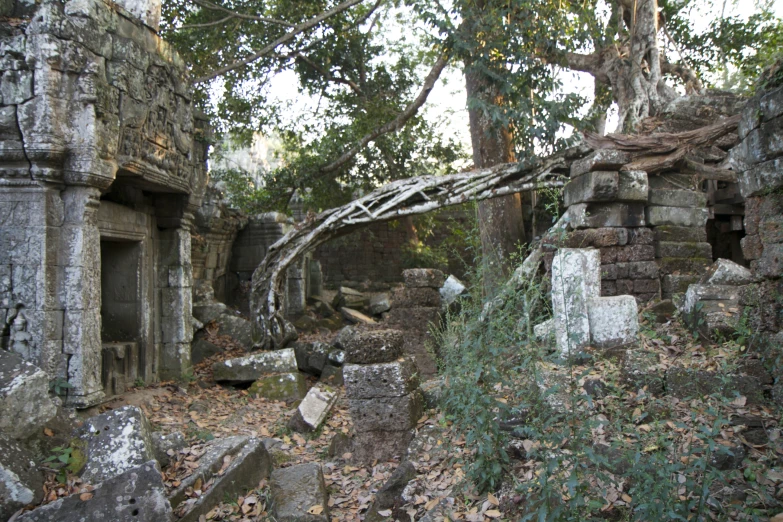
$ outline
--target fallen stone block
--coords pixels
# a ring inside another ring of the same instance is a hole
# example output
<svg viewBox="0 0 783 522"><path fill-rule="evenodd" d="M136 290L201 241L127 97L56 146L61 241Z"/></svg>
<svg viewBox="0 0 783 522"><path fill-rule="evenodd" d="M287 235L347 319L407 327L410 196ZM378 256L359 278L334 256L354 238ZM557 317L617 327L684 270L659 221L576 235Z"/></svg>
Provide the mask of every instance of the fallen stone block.
<svg viewBox="0 0 783 522"><path fill-rule="evenodd" d="M546 340L553 336L554 332L554 319L550 319L534 326L533 331L534 337L538 340Z"/></svg>
<svg viewBox="0 0 783 522"><path fill-rule="evenodd" d="M441 302L444 307L449 307L454 303L462 296L467 294L467 287L457 278L452 275L449 275L444 284L439 291L441 298Z"/></svg>
<svg viewBox="0 0 783 522"><path fill-rule="evenodd" d="M333 457L342 458L347 453L352 453L353 447L353 439L346 434L341 432L336 432L330 442L328 450L328 456Z"/></svg>
<svg viewBox="0 0 783 522"><path fill-rule="evenodd" d="M37 508L18 517L15 522L79 522L103 520L118 522L137 522L144 521L167 522L173 519L172 507L165 495L165 491L157 461L152 460L139 466L132 467L121 474L95 485L88 500L82 500L82 494L77 493Z"/></svg>
<svg viewBox="0 0 783 522"><path fill-rule="evenodd" d="M638 307L635 297L628 295L623 295L612 297L603 297L590 299L587 306L589 321L590 334L593 345L602 348L610 348L634 344L639 341Z"/></svg>
<svg viewBox="0 0 783 522"><path fill-rule="evenodd" d="M377 492L374 500L365 517L365 522L381 522L390 518L398 518L399 512L396 516L394 512L402 507L407 502L403 498L403 492L409 482L415 478L417 474L416 469L410 461L406 460L401 463L395 470L387 481ZM390 510L393 514L387 515L380 513Z"/></svg>
<svg viewBox="0 0 783 522"><path fill-rule="evenodd" d="M317 430L326 419L337 399L337 393L320 388L316 386L309 390L289 422L289 427L295 431L302 432L309 432Z"/></svg>
<svg viewBox="0 0 783 522"><path fill-rule="evenodd" d="M78 437L86 443L85 455L86 463L81 475L83 481L94 484L109 480L131 469L136 468L149 461L155 459L155 453L148 421L141 410L134 406L124 406L122 407L88 419L77 433Z"/></svg>
<svg viewBox="0 0 783 522"><path fill-rule="evenodd" d="M555 337L559 351L563 354L575 353L590 343L590 327L587 306L588 299L600 297L600 251L593 249L560 249L555 254L552 267L552 294Z"/></svg>
<svg viewBox="0 0 783 522"><path fill-rule="evenodd" d="M389 397L369 399L351 399L349 403L349 412L353 421L355 430L360 433L370 431L397 431L413 428L423 412L423 399L420 392L415 391L407 395L400 397Z"/></svg>
<svg viewBox="0 0 783 522"><path fill-rule="evenodd" d="M399 358L402 353L404 341L402 332L398 330L374 330L370 331L353 331L350 335L346 335L342 340L345 352L345 359L347 363L362 364L370 364L390 362Z"/></svg>
<svg viewBox="0 0 783 522"><path fill-rule="evenodd" d="M338 367L343 365L345 361L345 353L342 349L332 348L328 354L328 364L334 366L338 366Z"/></svg>
<svg viewBox="0 0 783 522"><path fill-rule="evenodd" d="M671 206L649 206L645 208L646 217L646 221L649 226L658 226L667 225L689 227L702 227L706 224L708 217L708 212L706 208L686 208Z"/></svg>
<svg viewBox="0 0 783 522"><path fill-rule="evenodd" d="M319 463L307 463L274 470L271 475L270 484L271 513L277 522L329 522L328 493L325 486L322 469Z"/></svg>
<svg viewBox="0 0 783 522"><path fill-rule="evenodd" d="M205 339L196 339L191 346L191 362L195 365L210 357L223 352L222 349Z"/></svg>
<svg viewBox="0 0 783 522"><path fill-rule="evenodd" d="M688 287L683 305L683 309L685 313L691 313L695 311L697 303L708 301L734 301L738 306L740 295L740 289L734 286L722 285L709 285L693 284Z"/></svg>
<svg viewBox="0 0 783 522"><path fill-rule="evenodd" d="M423 382L420 386L420 391L422 395L424 403L424 407L428 409L434 409L438 407L443 396L446 385L444 378L436 378Z"/></svg>
<svg viewBox="0 0 783 522"><path fill-rule="evenodd" d="M401 458L405 456L408 446L413 438L414 434L412 429L407 430L391 431L372 431L358 432L354 435L352 450L352 460L357 464L362 466L371 464L376 461L387 461L397 458Z"/></svg>
<svg viewBox="0 0 783 522"><path fill-rule="evenodd" d="M369 313L376 316L381 314L391 309L391 301L388 293L383 293L381 294L377 294L371 297L367 309Z"/></svg>
<svg viewBox="0 0 783 522"><path fill-rule="evenodd" d="M646 225L645 219L644 204L640 202L636 203L613 202L609 203L579 203L568 208L570 224L574 228L629 227L640 227Z"/></svg>
<svg viewBox="0 0 783 522"><path fill-rule="evenodd" d="M630 163L632 159L629 153L622 151L611 149L599 149L588 156L584 158L574 161L571 166L571 178L576 177L591 171L602 170L619 170L626 164Z"/></svg>
<svg viewBox="0 0 783 522"><path fill-rule="evenodd" d="M332 346L340 350L345 350L346 344L353 336L356 332L356 328L352 326L345 326L340 330L335 338L332 343Z"/></svg>
<svg viewBox="0 0 783 522"><path fill-rule="evenodd" d="M252 330L252 326L250 322L241 317L236 316L229 313L224 313L215 320L219 326L219 334L228 336L243 346L247 350L252 349L253 345Z"/></svg>
<svg viewBox="0 0 783 522"><path fill-rule="evenodd" d="M39 504L43 498L43 490L44 478L42 472L38 470L38 466L35 457L16 441L0 434L0 520L7 520L17 511L26 506Z"/></svg>
<svg viewBox="0 0 783 522"><path fill-rule="evenodd" d="M262 377L253 383L248 390L248 394L255 397L260 397L274 401L284 401L286 402L300 400L307 394L307 384L303 375L298 372L286 372L288 373L276 374Z"/></svg>
<svg viewBox="0 0 783 522"><path fill-rule="evenodd" d="M706 194L702 192L698 192L694 190L651 189L649 192L648 203L653 205L689 208L703 208L707 206Z"/></svg>
<svg viewBox="0 0 783 522"><path fill-rule="evenodd" d="M332 302L332 306L336 309L344 307L355 309L364 309L369 303L369 298L361 292L348 287L340 287Z"/></svg>
<svg viewBox="0 0 783 522"><path fill-rule="evenodd" d="M319 382L327 385L335 387L344 385L343 367L335 366L331 365L327 365L321 375Z"/></svg>
<svg viewBox="0 0 783 522"><path fill-rule="evenodd" d="M348 321L352 323L359 324L375 324L376 322L370 317L354 309L346 307L342 307L339 309L342 316Z"/></svg>
<svg viewBox="0 0 783 522"><path fill-rule="evenodd" d="M213 441L207 451L199 460L199 468L191 475L183 479L179 487L171 493L171 502L180 518L178 522L197 522L204 515L227 498L235 498L256 487L262 479L268 478L272 468L271 459L261 439L239 436ZM201 494L195 498L186 499L186 490L195 486L199 480L202 485Z"/></svg>
<svg viewBox="0 0 783 522"><path fill-rule="evenodd" d="M696 275L689 275L667 274L662 279L662 297L667 300L676 294L684 294L690 285L699 283L700 276Z"/></svg>
<svg viewBox="0 0 783 522"><path fill-rule="evenodd" d="M328 362L328 355L332 347L326 343L315 341L317 342L300 342L294 343L293 347L295 352L296 359L299 370L314 375L320 375L324 367Z"/></svg>
<svg viewBox="0 0 783 522"><path fill-rule="evenodd" d="M222 315L228 311L228 307L224 304L216 301L211 302L194 304L192 310L193 317L202 323L207 324L213 321L217 321Z"/></svg>
<svg viewBox="0 0 783 522"><path fill-rule="evenodd" d="M297 366L294 348L287 348L281 350L257 352L247 356L223 361L212 365L214 381L235 384L257 381L262 376L275 373L297 372Z"/></svg>
<svg viewBox="0 0 783 522"><path fill-rule="evenodd" d="M406 287L414 288L428 287L438 289L442 287L447 277L439 270L433 269L417 268L403 270L403 279Z"/></svg>
<svg viewBox="0 0 783 522"><path fill-rule="evenodd" d="M712 395L718 395L729 399L738 396L745 396L749 403L760 403L764 401L764 387L757 378L747 375L737 374L720 376L716 372L676 367L671 367L666 372L666 393L680 399L684 399Z"/></svg>
<svg viewBox="0 0 783 522"><path fill-rule="evenodd" d="M186 445L184 435L178 431L167 434L160 432L154 432L150 435L153 446L153 451L156 459L162 468L169 465L171 459L183 449Z"/></svg>
<svg viewBox="0 0 783 522"><path fill-rule="evenodd" d="M395 362L364 365L347 364L343 371L346 393L349 398L366 399L381 397L400 397L412 392L418 387L419 382L414 364L409 360L403 359Z"/></svg>
<svg viewBox="0 0 783 522"><path fill-rule="evenodd" d="M34 365L25 361L16 353L0 349L0 432L5 434L14 439L24 439L38 432L45 423L55 416L57 408L49 396L49 377L45 372Z"/></svg>

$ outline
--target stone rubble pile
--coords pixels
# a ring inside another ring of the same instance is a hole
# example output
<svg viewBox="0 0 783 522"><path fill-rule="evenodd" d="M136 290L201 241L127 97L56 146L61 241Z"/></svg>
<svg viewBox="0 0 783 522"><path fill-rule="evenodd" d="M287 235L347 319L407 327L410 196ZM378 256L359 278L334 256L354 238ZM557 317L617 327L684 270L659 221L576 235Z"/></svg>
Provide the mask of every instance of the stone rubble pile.
<svg viewBox="0 0 783 522"><path fill-rule="evenodd" d="M611 348L631 344L638 340L638 310L635 297L626 295L606 297L601 297L601 252L596 249L573 249L561 248L555 254L552 265L552 282L553 324L558 351L564 355L576 354L588 345L603 348Z"/></svg>
<svg viewBox="0 0 783 522"><path fill-rule="evenodd" d="M432 335L429 329L440 326L442 299L440 291L446 281L446 277L441 271L433 269L409 269L403 271L404 287L395 291L392 297L392 306L388 319L389 324L404 331L404 353L412 359L424 380L437 374L437 365L433 356L427 349L428 343L434 346Z"/></svg>
<svg viewBox="0 0 783 522"><path fill-rule="evenodd" d="M353 457L359 463L370 463L375 460L387 460L404 454L413 434L413 430L423 411L423 398L418 388L419 382L415 365L409 358L401 357L403 350L403 333L395 330L377 330L355 333L346 343L346 364L344 368L344 375L346 394L349 400L349 409L356 433L353 448Z"/></svg>

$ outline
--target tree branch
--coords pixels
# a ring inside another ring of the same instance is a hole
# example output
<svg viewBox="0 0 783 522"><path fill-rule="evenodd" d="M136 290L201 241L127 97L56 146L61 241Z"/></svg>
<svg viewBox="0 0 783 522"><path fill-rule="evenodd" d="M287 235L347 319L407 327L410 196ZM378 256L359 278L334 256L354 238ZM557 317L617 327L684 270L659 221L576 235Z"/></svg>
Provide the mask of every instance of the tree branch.
<svg viewBox="0 0 783 522"><path fill-rule="evenodd" d="M207 9L224 12L234 17L243 19L263 22L270 23L287 27L293 27L294 24L279 20L265 17L261 17L237 12L210 2L207 0L192 0L198 5ZM197 24L193 24L194 27L199 25Z"/></svg>
<svg viewBox="0 0 783 522"><path fill-rule="evenodd" d="M343 84L349 86L358 96L363 96L363 93L359 86L354 82L344 77L337 77L330 74L330 72L323 68L313 61L299 53L297 53L294 57L308 65L322 75L326 81Z"/></svg>
<svg viewBox="0 0 783 522"><path fill-rule="evenodd" d="M661 63L661 69L664 74L671 74L680 78L685 84L686 88L686 92L690 92L694 91L698 93L702 91L703 85L693 70L686 66L681 64L672 64L664 59Z"/></svg>
<svg viewBox="0 0 783 522"><path fill-rule="evenodd" d="M226 17L212 22L189 24L185 24L175 29L177 30L183 30L209 27L222 24L233 19L238 18L234 15L230 15Z"/></svg>
<svg viewBox="0 0 783 522"><path fill-rule="evenodd" d="M319 170L321 176L334 172L350 161L362 148L382 135L399 131L409 119L416 115L419 109L426 101L440 75L448 63L450 57L448 53L440 56L428 74L417 97L400 113L391 121L375 129L361 138L347 151L334 161Z"/></svg>
<svg viewBox="0 0 783 522"><path fill-rule="evenodd" d="M251 55L246 58L220 68L213 72L195 79L191 83L196 84L205 82L220 76L235 69L245 66L255 61L263 56L272 52L279 46L291 40L296 36L316 26L325 20L350 8L364 1L365 0L347 0L333 8L322 13L296 26L290 31L280 37L257 52ZM204 0L195 0L198 1L206 1Z"/></svg>

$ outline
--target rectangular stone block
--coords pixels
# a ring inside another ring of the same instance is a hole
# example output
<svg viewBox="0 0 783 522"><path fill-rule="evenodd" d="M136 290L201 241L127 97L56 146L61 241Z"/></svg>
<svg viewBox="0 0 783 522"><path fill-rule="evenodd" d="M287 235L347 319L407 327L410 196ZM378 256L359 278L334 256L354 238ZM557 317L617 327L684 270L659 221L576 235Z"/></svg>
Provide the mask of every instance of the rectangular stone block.
<svg viewBox="0 0 783 522"><path fill-rule="evenodd" d="M645 227L639 228L632 228L628 229L628 244L633 245L650 245L654 243L654 238L652 229Z"/></svg>
<svg viewBox="0 0 783 522"><path fill-rule="evenodd" d="M662 295L665 300L676 294L684 294L690 285L698 283L700 279L700 275L690 275L668 274L663 276L662 281Z"/></svg>
<svg viewBox="0 0 783 522"><path fill-rule="evenodd" d="M619 171L619 182L617 196L617 200L622 201L647 201L649 186L647 173L643 171Z"/></svg>
<svg viewBox="0 0 783 522"><path fill-rule="evenodd" d="M774 217L765 218L761 223L759 229L759 234L763 243L766 244L779 243L783 243L783 216L772 216Z"/></svg>
<svg viewBox="0 0 783 522"><path fill-rule="evenodd" d="M779 188L783 187L783 160L779 159L775 159L754 166L740 174L738 179L741 194L745 198L767 194Z"/></svg>
<svg viewBox="0 0 783 522"><path fill-rule="evenodd" d="M659 293L661 289L660 283L660 279L634 279L634 294L640 294Z"/></svg>
<svg viewBox="0 0 783 522"><path fill-rule="evenodd" d="M699 178L686 174L667 173L660 175L658 174L650 175L648 179L650 190L656 189L673 190L682 190L687 189L696 191L699 184Z"/></svg>
<svg viewBox="0 0 783 522"><path fill-rule="evenodd" d="M405 325L406 329L414 330L424 332L428 331L431 328L438 328L441 323L440 307L418 307L414 308L392 308L389 313L389 321L394 324Z"/></svg>
<svg viewBox="0 0 783 522"><path fill-rule="evenodd" d="M655 241L684 242L705 242L707 239L705 227L674 226L666 225L664 226L658 226L653 229L653 233Z"/></svg>
<svg viewBox="0 0 783 522"><path fill-rule="evenodd" d="M414 391L418 386L419 382L414 364L410 360L404 359L396 362L365 365L348 364L343 367L343 374L346 396L352 399L368 399L384 397L401 397Z"/></svg>
<svg viewBox="0 0 783 522"><path fill-rule="evenodd" d="M446 276L440 270L430 269L407 269L403 271L403 277L405 286L410 287L419 287L440 288L446 280Z"/></svg>
<svg viewBox="0 0 783 522"><path fill-rule="evenodd" d="M740 240L743 256L747 260L756 260L760 258L763 252L764 246L759 235L748 235Z"/></svg>
<svg viewBox="0 0 783 522"><path fill-rule="evenodd" d="M403 430L399 431L375 431L357 432L354 437L354 441L352 455L352 460L359 465L367 465L371 464L375 461L386 461L396 458L403 459L414 434L412 430Z"/></svg>
<svg viewBox="0 0 783 522"><path fill-rule="evenodd" d="M588 156L574 162L571 167L571 177L574 178L591 171L612 170L620 170L623 166L631 161L631 155L625 152L611 149L599 149L592 153Z"/></svg>
<svg viewBox="0 0 783 522"><path fill-rule="evenodd" d="M590 299L588 303L590 332L593 345L602 348L608 348L627 345L638 342L638 307L635 298L629 295L620 295L613 297L602 297Z"/></svg>
<svg viewBox="0 0 783 522"><path fill-rule="evenodd" d="M574 353L590 343L590 333L587 303L589 299L600 296L600 254L598 250L590 249L561 249L555 253L552 268L552 295L555 333L558 349L562 354Z"/></svg>
<svg viewBox="0 0 783 522"><path fill-rule="evenodd" d="M648 202L652 205L668 206L673 207L698 208L707 207L706 194L692 190L651 189L649 192Z"/></svg>
<svg viewBox="0 0 783 522"><path fill-rule="evenodd" d="M630 245L623 247L617 247L617 262L620 263L636 262L653 260L655 257L655 247L652 245Z"/></svg>
<svg viewBox="0 0 783 522"><path fill-rule="evenodd" d="M392 295L392 308L436 307L439 307L441 303L441 296L438 290L434 288L406 288L408 287L395 290Z"/></svg>
<svg viewBox="0 0 783 522"><path fill-rule="evenodd" d="M564 188L564 203L567 208L577 203L603 201L612 201L617 198L619 181L619 173L608 171L599 171L595 172L589 172L571 179Z"/></svg>
<svg viewBox="0 0 783 522"><path fill-rule="evenodd" d="M414 428L423 411L423 399L420 392L416 391L401 397L391 397L368 399L350 399L349 404L349 411L356 432L383 431L399 431Z"/></svg>
<svg viewBox="0 0 783 522"><path fill-rule="evenodd" d="M345 362L355 364L375 364L395 361L401 356L405 337L402 331L389 329L385 330L355 331L341 340L345 351Z"/></svg>
<svg viewBox="0 0 783 522"><path fill-rule="evenodd" d="M753 165L765 162L773 159L783 154L783 118L776 118L769 121L761 123L759 127L749 132L744 140L739 143L735 148L735 154L747 164Z"/></svg>
<svg viewBox="0 0 783 522"><path fill-rule="evenodd" d="M648 225L653 226L669 225L691 227L702 227L706 224L708 217L708 211L704 208L686 208L670 206L648 206L645 210L646 220Z"/></svg>
<svg viewBox="0 0 783 522"><path fill-rule="evenodd" d="M597 248L626 245L629 241L629 234L628 229L620 228L607 227L605 228L600 228L577 230L570 232L562 245L555 245L570 248L582 248L595 247Z"/></svg>
<svg viewBox="0 0 783 522"><path fill-rule="evenodd" d="M627 227L636 227L645 226L644 203L630 203L615 202L611 203L579 203L568 208L571 225L575 228Z"/></svg>
<svg viewBox="0 0 783 522"><path fill-rule="evenodd" d="M659 269L658 264L654 261L638 261L640 262L616 263L617 279L657 279L659 275Z"/></svg>
<svg viewBox="0 0 783 522"><path fill-rule="evenodd" d="M601 264L601 274L602 288L606 281L611 280L617 280L617 268L616 264Z"/></svg>
<svg viewBox="0 0 783 522"><path fill-rule="evenodd" d="M659 263L660 271L665 274L681 273L703 273L712 262L712 258L675 258L668 257L664 258L660 258Z"/></svg>
<svg viewBox="0 0 783 522"><path fill-rule="evenodd" d="M661 258L665 257L670 258L712 258L712 244L705 242L674 242L660 241L655 248L655 253L656 257Z"/></svg>
<svg viewBox="0 0 783 522"><path fill-rule="evenodd" d="M770 244L764 246L764 250L760 258L756 262L756 273L762 277L771 278L779 278L783 272L783 244Z"/></svg>

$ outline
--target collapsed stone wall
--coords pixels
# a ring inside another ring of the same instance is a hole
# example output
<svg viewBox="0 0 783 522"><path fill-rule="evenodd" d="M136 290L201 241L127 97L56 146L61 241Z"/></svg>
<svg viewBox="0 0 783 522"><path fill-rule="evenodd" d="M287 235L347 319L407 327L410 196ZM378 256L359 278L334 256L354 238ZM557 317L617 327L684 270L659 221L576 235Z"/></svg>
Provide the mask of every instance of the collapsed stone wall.
<svg viewBox="0 0 783 522"><path fill-rule="evenodd" d="M207 178L205 165L207 124L194 116L184 62L156 33L160 4L131 2L127 5L99 0L46 1L4 3L0 15L16 17L15 24L5 24L0 43L0 235L4 247L0 255L1 290L0 311L6 346L42 368L52 378L69 382L67 401L80 407L97 402L104 396L102 377L101 240L138 243L140 269L152 276L147 292L140 286L116 291L137 304L144 323L133 341L139 343L140 377L179 376L190 367L191 315L191 225L194 211L199 207ZM125 208L138 226L123 230L118 208L108 211L109 203Z"/></svg>
<svg viewBox="0 0 783 522"><path fill-rule="evenodd" d="M783 237L783 145L783 86L768 92L761 93L751 99L743 110L738 130L741 143L731 152L736 169L740 171L739 184L742 195L745 199L745 209L744 224L747 234L742 240L742 250L746 259L750 260L750 269L759 282L744 287L740 295L740 302L751 311L753 330L764 332L780 332L783 328Z"/></svg>

